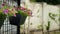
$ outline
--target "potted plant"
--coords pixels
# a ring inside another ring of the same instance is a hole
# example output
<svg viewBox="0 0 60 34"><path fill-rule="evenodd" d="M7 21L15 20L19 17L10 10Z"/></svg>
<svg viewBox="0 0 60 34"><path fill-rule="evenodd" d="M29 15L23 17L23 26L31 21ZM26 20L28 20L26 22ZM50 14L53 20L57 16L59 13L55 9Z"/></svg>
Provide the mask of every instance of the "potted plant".
<svg viewBox="0 0 60 34"><path fill-rule="evenodd" d="M26 9L28 8L21 7L20 8L16 8L16 9L18 13L16 13L16 17L12 16L9 17L10 24L18 26L19 25L25 24L24 23L25 21L27 16L31 16L31 14L30 10Z"/></svg>
<svg viewBox="0 0 60 34"><path fill-rule="evenodd" d="M17 7L14 6L13 8L8 11L10 11L15 15L13 16L9 16L9 21L11 25L15 25L18 26L24 24L25 20L27 16L31 16L31 11L28 9L20 6L20 1L22 0L12 0L15 1L17 3ZM14 12L15 12L15 13L14 14Z"/></svg>
<svg viewBox="0 0 60 34"><path fill-rule="evenodd" d="M24 8L25 7L20 7L18 8L14 6L15 7L8 6L7 4L3 4L4 6L2 8L4 13L9 17L9 21L11 25L17 25L15 26L24 24L25 20L27 16L31 16L31 12L30 9Z"/></svg>

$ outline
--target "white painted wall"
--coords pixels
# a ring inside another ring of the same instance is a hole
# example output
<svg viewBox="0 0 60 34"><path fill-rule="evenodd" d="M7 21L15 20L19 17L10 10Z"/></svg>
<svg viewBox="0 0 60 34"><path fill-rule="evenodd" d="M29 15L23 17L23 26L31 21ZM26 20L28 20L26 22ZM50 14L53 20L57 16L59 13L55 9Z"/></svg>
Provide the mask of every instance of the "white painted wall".
<svg viewBox="0 0 60 34"><path fill-rule="evenodd" d="M30 1L29 0L25 0L26 1L26 3L28 5L28 8L30 8L32 10L33 13L33 17L30 18L30 22L29 23L32 23L32 25L29 26L29 29L31 30L31 29L37 29L37 27L38 25L42 25L42 4L41 3L30 3ZM43 21L44 24L43 26L44 26L44 32L46 30L45 25L47 25L48 18L51 22L50 30L56 30L56 29L59 29L59 27L58 24L55 23L54 21L49 18L48 14L50 12L54 13L54 14L58 14L59 13L59 9L58 6L48 5L45 2L43 7L43 10L44 12L43 12L44 14L43 14L44 16L43 16L43 19L44 21ZM37 13L39 8L39 13ZM26 24L29 22L26 22ZM26 27L29 25L26 25ZM37 16L39 16L38 18ZM58 18L58 17L57 17ZM27 18L28 19L28 18ZM28 20L27 20L28 21ZM57 22L58 23L58 22ZM27 29L27 28L26 29Z"/></svg>

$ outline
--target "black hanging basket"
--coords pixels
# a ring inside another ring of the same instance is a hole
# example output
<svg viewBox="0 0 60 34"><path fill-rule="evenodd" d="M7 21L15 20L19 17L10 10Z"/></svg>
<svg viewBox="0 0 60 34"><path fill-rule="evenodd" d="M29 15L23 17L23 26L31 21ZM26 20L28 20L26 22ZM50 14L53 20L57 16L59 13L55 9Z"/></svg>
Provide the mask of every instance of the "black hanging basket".
<svg viewBox="0 0 60 34"><path fill-rule="evenodd" d="M21 14L16 14L16 17L13 16L9 17L10 24L12 25L16 25L16 26L24 24L25 20L27 16L19 15Z"/></svg>

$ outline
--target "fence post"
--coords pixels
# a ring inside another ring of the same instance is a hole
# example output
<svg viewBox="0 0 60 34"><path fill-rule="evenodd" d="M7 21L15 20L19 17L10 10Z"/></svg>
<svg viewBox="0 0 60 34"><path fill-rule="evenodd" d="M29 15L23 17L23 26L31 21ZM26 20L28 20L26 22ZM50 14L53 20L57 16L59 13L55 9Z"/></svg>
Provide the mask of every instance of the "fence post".
<svg viewBox="0 0 60 34"><path fill-rule="evenodd" d="M17 28L17 34L20 34L20 25L18 25Z"/></svg>
<svg viewBox="0 0 60 34"><path fill-rule="evenodd" d="M20 34L20 25L18 25L17 28L17 34ZM20 5L21 0L17 0L17 5L19 9Z"/></svg>

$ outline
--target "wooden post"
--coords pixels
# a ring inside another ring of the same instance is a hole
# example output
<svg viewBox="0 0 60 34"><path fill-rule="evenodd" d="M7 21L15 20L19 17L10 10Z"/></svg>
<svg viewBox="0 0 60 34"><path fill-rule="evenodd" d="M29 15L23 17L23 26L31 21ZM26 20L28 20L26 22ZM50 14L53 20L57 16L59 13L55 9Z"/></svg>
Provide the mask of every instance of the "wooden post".
<svg viewBox="0 0 60 34"><path fill-rule="evenodd" d="M21 0L17 0L17 6L20 7Z"/></svg>
<svg viewBox="0 0 60 34"><path fill-rule="evenodd" d="M20 34L20 23L17 27L17 34ZM19 9L20 5L21 0L17 0L17 5Z"/></svg>
<svg viewBox="0 0 60 34"><path fill-rule="evenodd" d="M17 34L20 34L20 25L18 25L17 28Z"/></svg>

